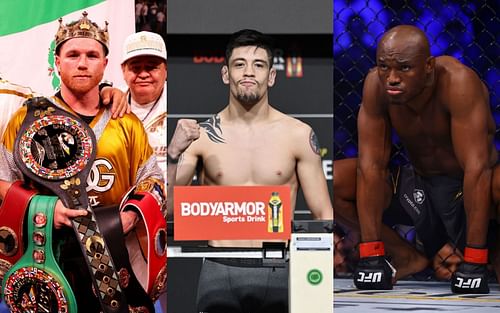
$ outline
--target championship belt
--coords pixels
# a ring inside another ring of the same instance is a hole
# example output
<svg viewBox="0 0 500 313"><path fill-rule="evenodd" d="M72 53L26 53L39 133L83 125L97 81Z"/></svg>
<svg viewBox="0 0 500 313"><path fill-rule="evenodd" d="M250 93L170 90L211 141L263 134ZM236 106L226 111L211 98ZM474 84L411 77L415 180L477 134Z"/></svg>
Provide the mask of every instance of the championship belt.
<svg viewBox="0 0 500 313"><path fill-rule="evenodd" d="M52 241L53 216L55 204L58 198L54 196L38 196L34 197L30 204L28 215L28 246L26 251L19 261L7 272L3 282L4 298L11 311L15 313L32 312L60 312L77 313L77 308L76 300L69 284L57 263L53 254Z"/></svg>
<svg viewBox="0 0 500 313"><path fill-rule="evenodd" d="M21 127L15 142L14 153L14 161L24 175L55 193L66 207L74 209L86 209L89 213L85 216L72 219L73 228L78 240L87 265L89 274L92 278L94 291L99 299L101 307L104 312L128 312L128 306L124 295L120 287L116 269L108 249L105 244L93 213L89 205L86 190L86 180L96 153L96 140L93 132L88 125L79 118L55 106L49 99L42 97L30 98L25 103L28 109L26 117Z"/></svg>
<svg viewBox="0 0 500 313"><path fill-rule="evenodd" d="M115 261L115 265L118 270L118 275L121 287L128 300L131 312L155 313L153 303L137 279L129 260L129 255L125 244L123 230L118 206L103 206L94 208L94 212L98 225L101 230L105 242L109 248L112 257Z"/></svg>
<svg viewBox="0 0 500 313"><path fill-rule="evenodd" d="M15 263L20 259L24 252L23 231L23 224L26 210L31 199L36 194L36 190L25 187L22 181L15 181L7 192L0 208L0 283L3 279L5 274L11 267ZM2 292L0 289L0 296Z"/></svg>
<svg viewBox="0 0 500 313"><path fill-rule="evenodd" d="M139 184L137 187L129 191L128 199L120 205L120 211L124 211L131 210L137 213L140 219L135 228L135 233L147 266L147 282L145 283L147 291L152 299L156 300L166 287L166 239L167 235L166 230L166 221L161 212L161 201L157 191L153 190L157 187L153 179L147 179Z"/></svg>

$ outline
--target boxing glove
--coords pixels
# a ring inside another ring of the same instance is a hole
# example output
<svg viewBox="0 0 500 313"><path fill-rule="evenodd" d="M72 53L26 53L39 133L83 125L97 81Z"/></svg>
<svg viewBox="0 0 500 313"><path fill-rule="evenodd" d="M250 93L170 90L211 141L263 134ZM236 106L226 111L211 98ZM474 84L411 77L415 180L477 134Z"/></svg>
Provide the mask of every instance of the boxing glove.
<svg viewBox="0 0 500 313"><path fill-rule="evenodd" d="M451 283L451 289L453 293L472 293L485 294L489 293L487 264L488 254L488 249L481 249L466 247L464 253L464 262L460 264L456 272L453 273Z"/></svg>
<svg viewBox="0 0 500 313"><path fill-rule="evenodd" d="M360 259L354 273L354 284L358 289L383 290L388 290L393 288L393 282L396 272L395 268L390 263L385 256L384 243L379 241L360 243L359 249L360 251Z"/></svg>

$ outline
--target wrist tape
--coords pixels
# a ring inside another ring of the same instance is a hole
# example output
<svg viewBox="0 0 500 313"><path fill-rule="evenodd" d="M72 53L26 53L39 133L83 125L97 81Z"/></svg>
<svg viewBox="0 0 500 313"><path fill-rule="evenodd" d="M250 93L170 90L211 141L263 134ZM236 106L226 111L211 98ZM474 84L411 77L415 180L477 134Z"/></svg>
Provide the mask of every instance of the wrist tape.
<svg viewBox="0 0 500 313"><path fill-rule="evenodd" d="M488 249L481 249L469 247L466 247L464 251L464 261L470 263L482 264L486 264L488 261Z"/></svg>
<svg viewBox="0 0 500 313"><path fill-rule="evenodd" d="M359 248L360 254L360 258L363 258L375 256L384 256L385 254L384 243L381 241L372 241L368 242L360 243Z"/></svg>

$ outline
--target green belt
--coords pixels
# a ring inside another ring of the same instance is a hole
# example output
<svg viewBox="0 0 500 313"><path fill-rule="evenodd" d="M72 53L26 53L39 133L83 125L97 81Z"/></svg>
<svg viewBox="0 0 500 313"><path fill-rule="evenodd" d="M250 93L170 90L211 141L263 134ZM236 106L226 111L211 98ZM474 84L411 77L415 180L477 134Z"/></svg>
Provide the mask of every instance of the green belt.
<svg viewBox="0 0 500 313"><path fill-rule="evenodd" d="M28 230L27 234L28 242L27 250L21 258L6 274L3 282L4 298L12 312L59 312L76 313L78 308L71 288L55 259L52 246L52 235L54 208L58 198L54 196L44 196L36 195L31 201L28 214Z"/></svg>

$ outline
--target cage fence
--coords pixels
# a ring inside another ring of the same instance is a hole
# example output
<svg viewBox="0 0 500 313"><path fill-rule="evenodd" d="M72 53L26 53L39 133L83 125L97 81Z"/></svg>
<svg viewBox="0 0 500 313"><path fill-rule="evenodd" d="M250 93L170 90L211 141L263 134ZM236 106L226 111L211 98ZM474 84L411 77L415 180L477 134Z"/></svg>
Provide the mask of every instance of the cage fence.
<svg viewBox="0 0 500 313"><path fill-rule="evenodd" d="M409 24L417 26L425 32L429 38L432 56L450 55L475 70L488 87L490 94L490 103L497 128L495 139L496 148L500 150L500 19L497 14L500 6L500 0L488 1L404 0L391 1L371 0L334 0L334 160L357 156L357 132L356 119L361 101L363 81L370 68L375 67L375 53L377 42L385 31L399 24ZM407 159L403 148L395 134L393 134L393 152L391 160L395 164L407 163Z"/></svg>

